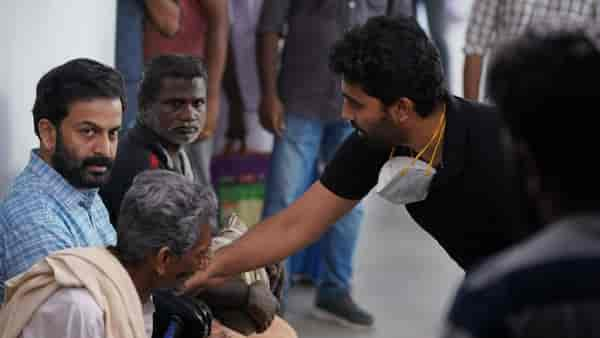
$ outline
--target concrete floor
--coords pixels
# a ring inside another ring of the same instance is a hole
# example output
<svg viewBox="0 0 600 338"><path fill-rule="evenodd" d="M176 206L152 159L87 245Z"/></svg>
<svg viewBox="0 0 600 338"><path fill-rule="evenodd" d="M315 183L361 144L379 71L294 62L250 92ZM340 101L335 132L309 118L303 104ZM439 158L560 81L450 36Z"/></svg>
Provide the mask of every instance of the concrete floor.
<svg viewBox="0 0 600 338"><path fill-rule="evenodd" d="M314 289L309 287L293 287L290 293L290 299L285 317L298 332L300 337L314 338L369 337L373 338L434 337L438 335L443 316L450 301L454 290L462 278L463 273L430 236L417 226L408 215L403 207L393 205L373 194L365 201L366 213L356 258L356 268L353 293L357 302L373 313L376 319L375 329L367 331L357 331L319 320L312 316L314 296Z"/></svg>

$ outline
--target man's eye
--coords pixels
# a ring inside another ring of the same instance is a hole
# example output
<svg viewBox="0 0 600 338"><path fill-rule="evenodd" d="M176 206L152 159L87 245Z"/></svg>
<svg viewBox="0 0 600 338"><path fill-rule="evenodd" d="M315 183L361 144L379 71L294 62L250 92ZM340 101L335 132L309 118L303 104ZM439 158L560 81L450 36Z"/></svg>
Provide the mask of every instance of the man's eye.
<svg viewBox="0 0 600 338"><path fill-rule="evenodd" d="M350 100L346 98L344 98L344 103L350 107L352 109L358 109L360 108L360 104L357 103L357 102Z"/></svg>
<svg viewBox="0 0 600 338"><path fill-rule="evenodd" d="M114 130L109 132L109 138L111 139L115 139L117 138L119 134L119 130Z"/></svg>
<svg viewBox="0 0 600 338"><path fill-rule="evenodd" d="M166 102L165 102L171 109L176 110L180 109L183 105L185 103L181 100L170 100Z"/></svg>
<svg viewBox="0 0 600 338"><path fill-rule="evenodd" d="M197 109L198 109L204 106L204 100L194 100L193 103L193 107Z"/></svg>
<svg viewBox="0 0 600 338"><path fill-rule="evenodd" d="M83 136L89 137L94 135L94 130L90 128L84 128L86 129L81 129L80 132Z"/></svg>

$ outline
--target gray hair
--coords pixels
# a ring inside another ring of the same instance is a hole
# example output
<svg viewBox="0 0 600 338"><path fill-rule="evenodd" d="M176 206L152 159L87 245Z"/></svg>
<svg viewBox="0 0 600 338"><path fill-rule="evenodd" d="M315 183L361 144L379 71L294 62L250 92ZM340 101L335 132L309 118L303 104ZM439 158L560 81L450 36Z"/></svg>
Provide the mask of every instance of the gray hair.
<svg viewBox="0 0 600 338"><path fill-rule="evenodd" d="M217 207L216 199L213 192L210 188L193 182L181 175L170 171L157 169L145 171L137 175L123 199L120 210L116 251L119 258L124 264L140 264L148 254L155 253L163 247L168 247L176 256L181 256L191 249L198 240L200 235L200 225L207 225L215 218Z"/></svg>

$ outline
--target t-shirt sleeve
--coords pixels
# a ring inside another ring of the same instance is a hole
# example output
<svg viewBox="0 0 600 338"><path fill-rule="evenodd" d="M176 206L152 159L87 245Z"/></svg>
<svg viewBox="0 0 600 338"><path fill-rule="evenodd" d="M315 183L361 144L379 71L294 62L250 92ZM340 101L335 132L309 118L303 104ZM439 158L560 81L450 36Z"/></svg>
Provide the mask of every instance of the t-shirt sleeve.
<svg viewBox="0 0 600 338"><path fill-rule="evenodd" d="M66 288L58 291L51 296L33 315L27 326L22 330L22 338L32 338L36 337L55 338L75 338L106 337L104 325L104 313L88 291L84 289L72 288Z"/></svg>
<svg viewBox="0 0 600 338"><path fill-rule="evenodd" d="M260 33L266 33L271 32L282 33L291 7L291 0L265 0L262 6L262 10L259 22L256 30Z"/></svg>
<svg viewBox="0 0 600 338"><path fill-rule="evenodd" d="M353 132L338 150L332 161L327 165L319 181L329 190L338 196L346 199L355 200L359 200L365 197L376 184L378 179L379 171L388 158L391 148L382 147L369 144L366 139Z"/></svg>

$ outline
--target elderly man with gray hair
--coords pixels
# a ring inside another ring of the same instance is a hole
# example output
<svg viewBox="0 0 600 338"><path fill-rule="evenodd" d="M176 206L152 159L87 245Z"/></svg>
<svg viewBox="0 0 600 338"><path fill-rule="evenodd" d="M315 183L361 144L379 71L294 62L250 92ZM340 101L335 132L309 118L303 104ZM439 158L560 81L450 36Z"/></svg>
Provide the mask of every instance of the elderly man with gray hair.
<svg viewBox="0 0 600 338"><path fill-rule="evenodd" d="M7 282L6 302L0 313L0 330L2 338L33 337L59 338L86 337L144 338L153 336L154 308L151 292L156 289L174 287L192 273L205 267L209 258L211 234L209 221L216 213L216 202L212 193L204 187L190 182L182 176L165 170L146 171L137 176L124 198L120 214L121 222L118 231L118 240L115 247L105 248L100 247L74 248L55 252L35 265L31 269ZM203 336L195 331L194 336ZM220 333L214 332L213 337Z"/></svg>

